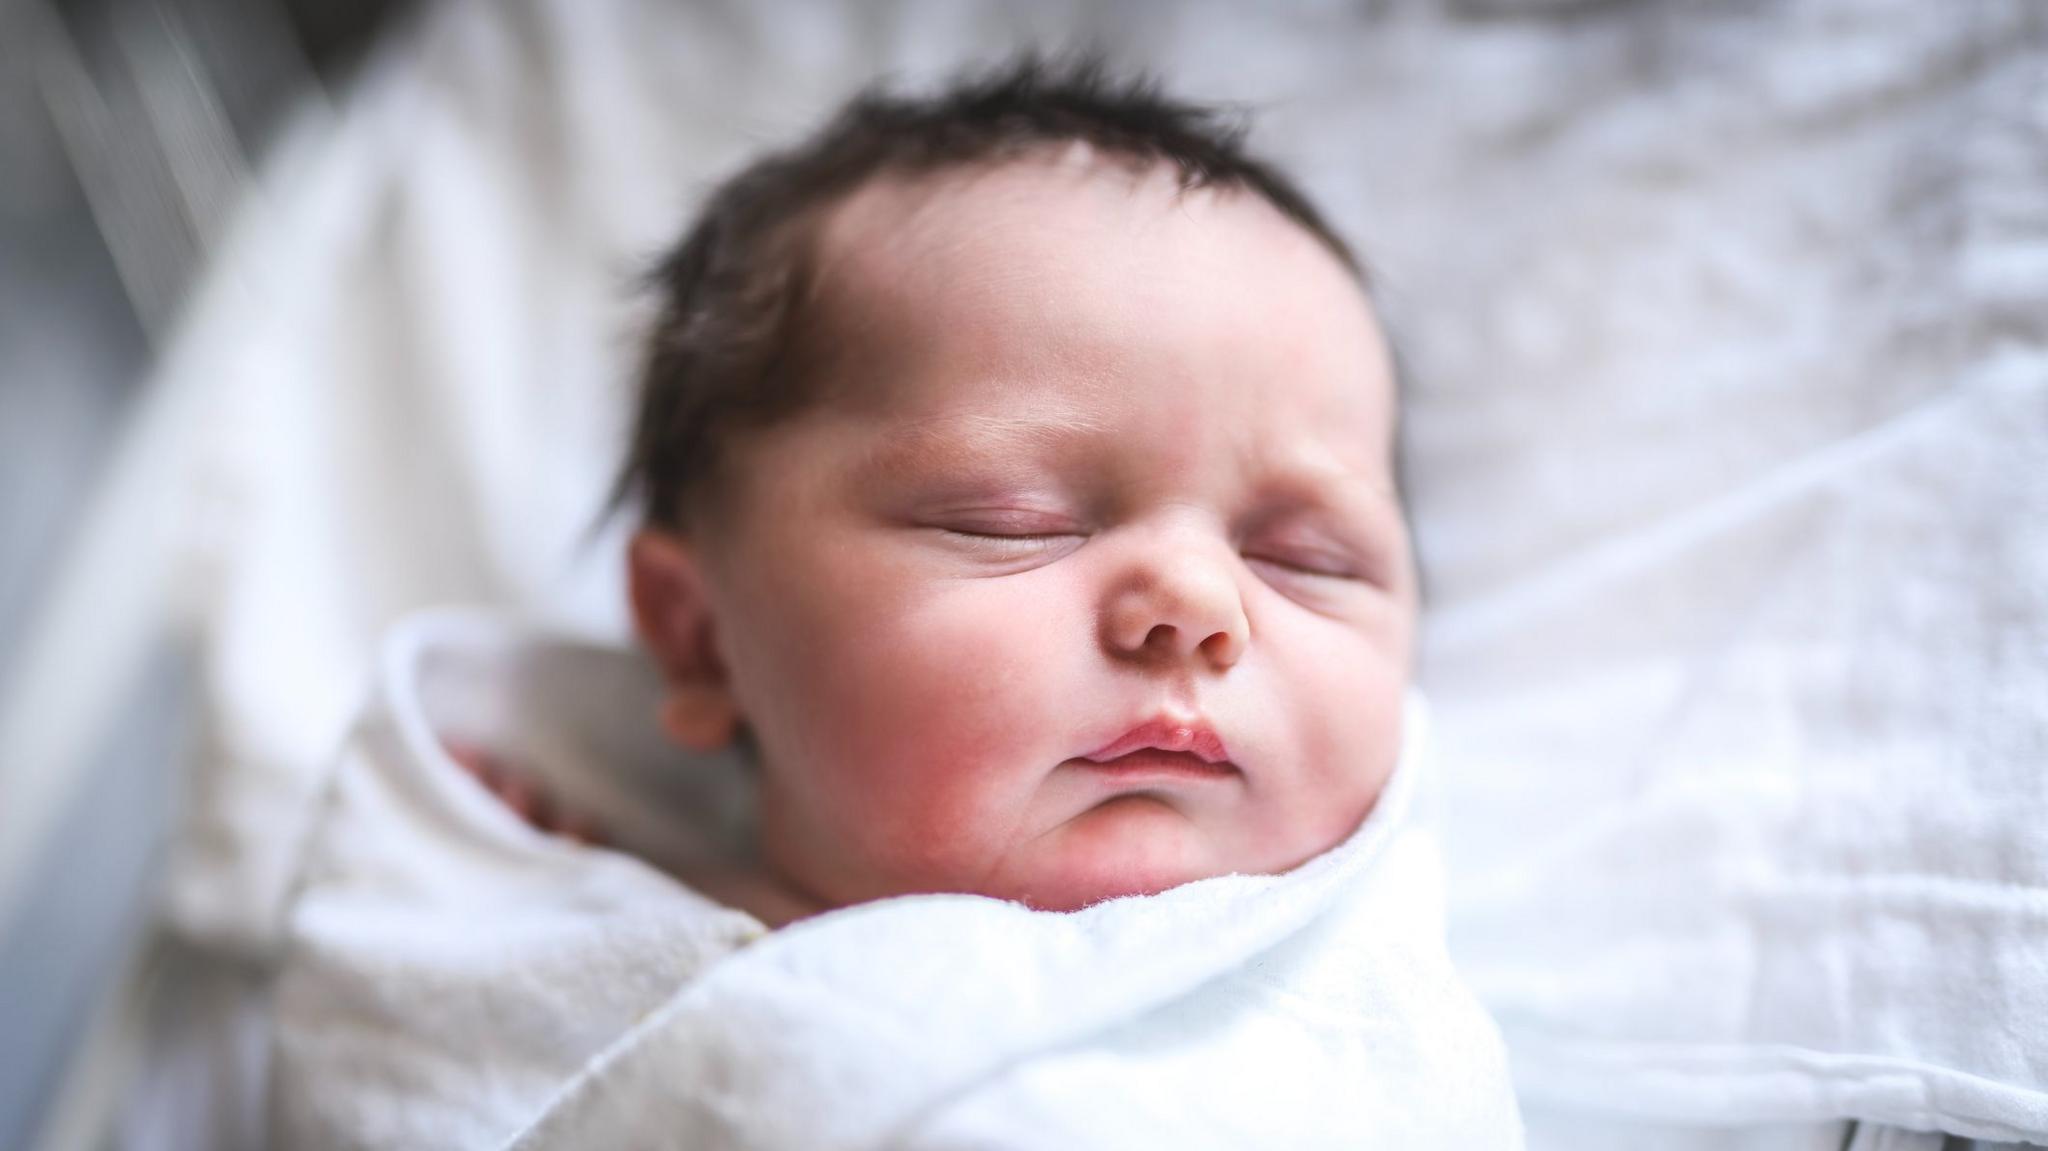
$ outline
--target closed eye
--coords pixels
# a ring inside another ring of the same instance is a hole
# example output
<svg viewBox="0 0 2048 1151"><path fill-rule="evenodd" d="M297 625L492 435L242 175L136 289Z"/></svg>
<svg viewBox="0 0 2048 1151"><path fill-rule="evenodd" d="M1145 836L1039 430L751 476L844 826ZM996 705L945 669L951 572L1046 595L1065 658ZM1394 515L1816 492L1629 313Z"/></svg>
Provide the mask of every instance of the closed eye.
<svg viewBox="0 0 2048 1151"><path fill-rule="evenodd" d="M1087 538L1084 531L1064 517L1029 511L995 509L947 515L925 524L946 546L980 559L1006 565L1029 564L1057 558L1078 547Z"/></svg>
<svg viewBox="0 0 2048 1151"><path fill-rule="evenodd" d="M1316 577L1322 579L1356 581L1363 578L1356 566L1346 558L1331 554L1309 553L1288 553L1282 554L1255 552L1245 554L1246 561L1253 565L1275 568L1287 575Z"/></svg>
<svg viewBox="0 0 2048 1151"><path fill-rule="evenodd" d="M940 527L936 529L941 535L965 545L993 550L1007 550L1018 553L1026 553L1052 548L1066 541L1079 538L1075 533L1045 533L1001 532Z"/></svg>

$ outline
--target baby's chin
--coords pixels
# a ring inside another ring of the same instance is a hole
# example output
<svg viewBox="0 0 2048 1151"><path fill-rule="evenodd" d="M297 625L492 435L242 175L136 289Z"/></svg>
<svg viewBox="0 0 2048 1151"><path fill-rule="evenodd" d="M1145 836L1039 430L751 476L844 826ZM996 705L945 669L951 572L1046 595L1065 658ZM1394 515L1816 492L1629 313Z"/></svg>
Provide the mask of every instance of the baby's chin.
<svg viewBox="0 0 2048 1151"><path fill-rule="evenodd" d="M1097 805L1032 843L1030 849L990 878L985 889L977 893L1014 900L1040 910L1071 911L1119 897L1154 894L1197 880L1230 873L1261 870L1254 861L1241 859L1213 834L1160 797L1134 792Z"/></svg>

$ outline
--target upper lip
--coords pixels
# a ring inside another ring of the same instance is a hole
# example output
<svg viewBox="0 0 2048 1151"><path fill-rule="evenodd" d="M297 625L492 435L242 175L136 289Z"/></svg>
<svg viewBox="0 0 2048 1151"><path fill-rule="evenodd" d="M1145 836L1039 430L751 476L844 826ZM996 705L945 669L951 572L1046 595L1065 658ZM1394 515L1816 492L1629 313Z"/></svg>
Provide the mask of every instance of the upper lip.
<svg viewBox="0 0 2048 1151"><path fill-rule="evenodd" d="M1151 749L1190 754L1211 765L1229 761L1229 755L1221 739L1206 722L1198 718L1178 718L1161 716L1142 722L1108 744L1081 757L1092 762L1103 763L1137 751Z"/></svg>

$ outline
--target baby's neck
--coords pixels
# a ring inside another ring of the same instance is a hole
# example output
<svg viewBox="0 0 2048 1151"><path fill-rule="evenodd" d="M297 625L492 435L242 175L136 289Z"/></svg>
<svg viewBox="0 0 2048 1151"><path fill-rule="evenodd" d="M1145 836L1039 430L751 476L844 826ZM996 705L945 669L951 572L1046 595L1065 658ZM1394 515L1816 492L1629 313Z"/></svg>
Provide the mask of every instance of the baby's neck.
<svg viewBox="0 0 2048 1151"><path fill-rule="evenodd" d="M696 891L721 904L751 914L772 930L829 910L829 906L788 884L761 866L721 865L695 869L678 877Z"/></svg>

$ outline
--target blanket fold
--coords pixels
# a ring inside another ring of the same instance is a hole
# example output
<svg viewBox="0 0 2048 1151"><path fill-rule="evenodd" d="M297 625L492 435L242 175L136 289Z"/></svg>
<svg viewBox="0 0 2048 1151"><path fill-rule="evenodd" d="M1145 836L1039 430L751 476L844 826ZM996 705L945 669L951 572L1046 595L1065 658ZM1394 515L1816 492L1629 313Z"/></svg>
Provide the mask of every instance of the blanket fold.
<svg viewBox="0 0 2048 1151"><path fill-rule="evenodd" d="M976 896L909 896L846 908L768 934L752 917L708 901L658 868L747 854L748 771L737 762L692 760L663 747L651 728L653 681L631 656L530 635L484 618L440 615L410 623L390 643L377 700L345 754L292 912L290 952L280 990L275 1116L290 1145L771 1148L996 1147L1520 1147L1520 1128L1497 1033L1452 972L1443 945L1441 879L1426 816L1425 707L1408 704L1402 760L1373 814L1346 843L1284 876L1225 876L1061 915ZM586 848L535 833L498 805L439 750L449 735L525 754L520 766L615 828L621 852Z"/></svg>

